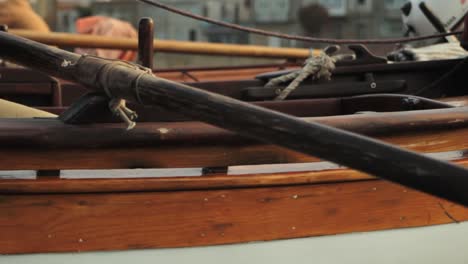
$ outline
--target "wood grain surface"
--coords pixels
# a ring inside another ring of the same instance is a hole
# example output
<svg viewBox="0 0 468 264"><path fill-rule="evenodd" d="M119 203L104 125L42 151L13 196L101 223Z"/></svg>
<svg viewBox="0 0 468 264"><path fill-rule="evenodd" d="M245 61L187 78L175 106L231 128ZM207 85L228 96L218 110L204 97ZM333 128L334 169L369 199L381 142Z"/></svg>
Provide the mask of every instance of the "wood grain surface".
<svg viewBox="0 0 468 264"><path fill-rule="evenodd" d="M164 192L85 194L0 195L0 253L6 254L57 252L76 252L102 250L119 250L153 248L187 247L329 235L347 233L435 225L468 220L468 210L433 197L379 180L361 182L258 188Z"/></svg>
<svg viewBox="0 0 468 264"><path fill-rule="evenodd" d="M36 147L32 148L25 147L19 148L4 147L0 149L0 170L46 170L69 169L113 169L136 168L172 168L195 167L217 167L241 165L315 162L317 158L272 145L254 144L236 145L238 144L220 143L205 144L183 143L185 144L154 147L135 147L117 148L119 147L93 149L76 147L63 149L45 149ZM409 149L420 152L441 152L468 149L468 142L464 140L468 135L468 129L455 129L445 131L417 132L402 134L397 136L375 137L388 142Z"/></svg>
<svg viewBox="0 0 468 264"><path fill-rule="evenodd" d="M364 173L342 168L344 169L336 169L282 173L277 172L273 173L251 174L233 175L219 174L200 176L178 176L149 177L140 171L140 177L125 177L125 172L120 178L100 178L91 171L86 171L86 178L62 179L58 177L42 177L32 180L18 179L0 180L0 194L29 194L40 193L56 194L79 193L98 193L131 192L172 191L197 190L240 188L253 188L292 185L337 183L362 181L376 179L375 177L368 175ZM461 166L468 167L468 159L465 158L460 160L454 160L453 162Z"/></svg>

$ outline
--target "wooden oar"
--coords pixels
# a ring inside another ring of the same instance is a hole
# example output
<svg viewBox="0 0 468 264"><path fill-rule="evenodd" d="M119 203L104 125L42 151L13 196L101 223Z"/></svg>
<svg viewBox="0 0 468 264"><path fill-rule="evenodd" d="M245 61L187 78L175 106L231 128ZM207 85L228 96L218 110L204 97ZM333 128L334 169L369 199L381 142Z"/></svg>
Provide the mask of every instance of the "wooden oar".
<svg viewBox="0 0 468 264"><path fill-rule="evenodd" d="M276 58L306 59L310 56L311 50L307 49L293 48L276 48L264 46L226 44L200 42L179 41L169 40L156 40L154 42L154 49L159 52L189 54L229 56L243 57ZM138 43L137 39L120 38L106 37L90 35L84 35L65 33L40 33L32 31L20 30L10 30L10 33L39 42L50 45L65 47L98 48L109 49L138 50ZM321 51L317 49L312 51L315 55Z"/></svg>
<svg viewBox="0 0 468 264"><path fill-rule="evenodd" d="M143 104L152 105L182 114L262 141L271 143L347 166L382 178L397 183L441 197L468 206L468 171L456 165L430 158L383 143L369 138L313 122L309 123L294 117L269 110L217 94L210 93L196 88L159 78L122 62L110 61L94 57L83 56L48 46L7 33L0 32L0 56L17 63L72 81L76 81L96 91L105 92L115 98L122 98Z"/></svg>

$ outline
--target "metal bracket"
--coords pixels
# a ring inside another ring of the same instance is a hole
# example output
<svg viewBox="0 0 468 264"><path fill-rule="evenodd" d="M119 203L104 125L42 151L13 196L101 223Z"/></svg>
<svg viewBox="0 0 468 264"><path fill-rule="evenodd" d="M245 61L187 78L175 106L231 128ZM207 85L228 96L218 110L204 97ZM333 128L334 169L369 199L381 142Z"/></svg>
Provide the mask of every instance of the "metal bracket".
<svg viewBox="0 0 468 264"><path fill-rule="evenodd" d="M359 65L380 64L387 64L388 62L386 58L381 57L374 55L365 45L359 44L355 44L357 45L349 45L348 48L349 49L353 51L355 55L355 59L353 60L345 60L339 61L335 64L338 66L346 66Z"/></svg>
<svg viewBox="0 0 468 264"><path fill-rule="evenodd" d="M404 80L388 80L376 82L372 74L368 73L364 76L364 81L344 83L305 84L302 85L292 92L288 98L293 99L302 99L351 96L366 94L393 93L403 91L407 86L407 82ZM243 90L243 99L251 101L270 100L276 96L276 87L249 87Z"/></svg>

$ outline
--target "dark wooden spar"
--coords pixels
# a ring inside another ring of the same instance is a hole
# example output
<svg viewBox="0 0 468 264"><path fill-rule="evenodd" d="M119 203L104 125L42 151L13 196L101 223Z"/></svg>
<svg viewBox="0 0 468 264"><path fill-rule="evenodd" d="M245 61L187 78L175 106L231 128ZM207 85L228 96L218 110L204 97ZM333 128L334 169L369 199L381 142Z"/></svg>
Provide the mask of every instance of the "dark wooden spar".
<svg viewBox="0 0 468 264"><path fill-rule="evenodd" d="M5 33L0 33L0 56L19 64L43 71L49 74L80 83L94 90L101 92L107 91L111 96L145 104L149 104L172 111L263 141L272 143L348 166L412 188L416 189L463 204L468 206L468 195L464 189L468 184L468 171L452 164L425 157L418 154L400 149L390 145L348 132L315 123L308 123L297 118L251 105L243 102L156 77L125 63L105 60L93 57L82 56L51 47Z"/></svg>

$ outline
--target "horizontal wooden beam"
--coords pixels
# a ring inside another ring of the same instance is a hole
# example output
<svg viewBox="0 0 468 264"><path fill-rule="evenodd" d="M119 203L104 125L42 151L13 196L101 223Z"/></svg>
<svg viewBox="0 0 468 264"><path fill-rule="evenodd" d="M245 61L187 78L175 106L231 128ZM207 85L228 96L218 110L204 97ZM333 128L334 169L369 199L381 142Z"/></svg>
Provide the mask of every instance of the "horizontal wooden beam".
<svg viewBox="0 0 468 264"><path fill-rule="evenodd" d="M240 165L313 162L319 160L314 157L285 149L277 146L251 143L247 144L216 143L201 145L194 142L190 144L187 140L185 144L175 145L147 147L105 148L85 148L79 147L51 149L41 148L31 148L25 145L21 148L2 147L0 153L0 170L49 170L72 169L114 169L137 168L173 168L196 167L218 167ZM442 131L433 131L429 133L421 131L377 138L410 150L427 153L431 152L462 151L468 148L468 141L464 140L468 137L468 128ZM105 137L105 133L100 136Z"/></svg>
<svg viewBox="0 0 468 264"><path fill-rule="evenodd" d="M0 195L0 254L44 253L49 252L71 252L188 247L297 238L412 227L429 226L468 220L468 209L416 191L382 181L365 181L349 183L259 188L163 192L83 194Z"/></svg>
<svg viewBox="0 0 468 264"><path fill-rule="evenodd" d="M0 153L0 170L35 170L147 168L213 167L239 165L308 162L318 161L316 158L279 147L257 143L228 131L205 124L196 122L146 123L141 123L133 130L128 132L119 124L101 124L82 126L66 125L56 120L22 120L0 119L0 142L2 151ZM364 134L370 135L405 148L421 152L439 152L468 149L468 141L464 141L468 133L466 126L468 114L465 108L447 109L376 114L312 118L306 119Z"/></svg>
<svg viewBox="0 0 468 264"><path fill-rule="evenodd" d="M277 186L289 186L298 185L331 183L365 181L368 180L376 180L376 178L361 172L348 169L336 169L332 170L321 170L300 172L233 175L227 175L223 174L203 176L179 177L128 178L93 179L93 171L89 171L86 179L39 178L34 180L0 180L0 194L23 194L46 193L50 194L85 193L106 193L129 192L148 192L171 191L198 190L218 189L266 187ZM464 156L459 159L455 158L452 162L461 166L468 167L468 157Z"/></svg>
<svg viewBox="0 0 468 264"><path fill-rule="evenodd" d="M132 131L126 131L123 124L68 125L54 119L20 119L0 119L0 146L4 148L36 148L43 150L47 149L70 148L92 149L97 148L116 148L155 147L185 145L195 145L223 146L227 144L234 144L243 145L255 143L252 139L242 137L234 133L214 126L199 122L171 122L139 123ZM383 137L409 133L419 133L423 135L428 135L446 130L454 131L468 126L468 108L455 108L402 112L361 114L357 115L334 116L303 118L305 121L318 123L366 135ZM265 104L259 105L292 114L294 104L286 102L285 107ZM308 105L298 103L297 108L303 108ZM297 110L294 114L301 114Z"/></svg>
<svg viewBox="0 0 468 264"><path fill-rule="evenodd" d="M157 69L155 72L158 76L175 81L182 82L204 82L208 81L212 82L216 81L220 82L244 80L253 80L257 75L289 69L298 69L300 65L294 64L278 64L276 65L266 65L261 67L257 66L251 66L240 68L228 68L224 67L214 68L190 68L184 69L182 68L174 70L170 69L171 70Z"/></svg>
<svg viewBox="0 0 468 264"><path fill-rule="evenodd" d="M309 57L311 53L311 49L289 48L274 48L265 46L245 45L225 44L202 42L176 41L174 40L162 40L154 39L154 51L161 52L187 54L226 56L246 57L279 58L305 59ZM138 50L138 39L107 37L81 34L61 33L42 33L24 30L11 30L8 32L26 38L46 44L64 47L98 48L105 49L113 49ZM313 54L318 54L320 50L313 50Z"/></svg>
<svg viewBox="0 0 468 264"><path fill-rule="evenodd" d="M2 119L0 123L0 161L0 170L34 170L158 168L205 167L217 167L239 165L314 162L316 158L279 147L258 143L222 129L198 122L141 123L133 130L128 132L119 124L100 124L84 126L65 125L56 120L12 120ZM446 109L378 114L367 114L347 116L312 118L307 119L375 137L411 150L428 153L468 149L468 141L464 140L468 134L468 128L465 128L468 115L465 108Z"/></svg>

